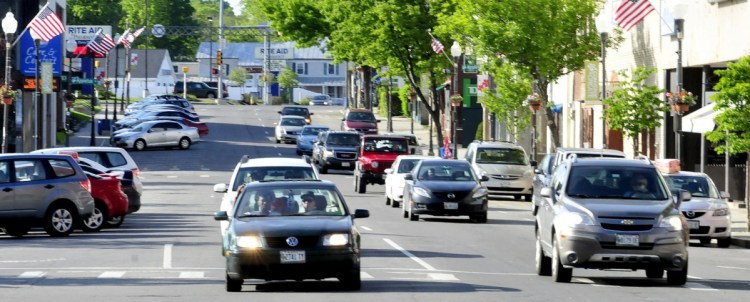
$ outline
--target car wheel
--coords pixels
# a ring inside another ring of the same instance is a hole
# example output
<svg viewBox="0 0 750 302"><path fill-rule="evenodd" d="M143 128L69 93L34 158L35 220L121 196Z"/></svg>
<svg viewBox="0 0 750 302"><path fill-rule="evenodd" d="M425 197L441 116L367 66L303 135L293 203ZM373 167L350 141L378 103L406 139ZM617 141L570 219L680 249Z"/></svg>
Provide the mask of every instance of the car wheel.
<svg viewBox="0 0 750 302"><path fill-rule="evenodd" d="M408 213L406 209L406 205L407 205L405 198L401 205L402 213L402 217L404 218L408 218Z"/></svg>
<svg viewBox="0 0 750 302"><path fill-rule="evenodd" d="M319 172L322 174L326 174L328 173L328 169L326 165L320 164L319 168Z"/></svg>
<svg viewBox="0 0 750 302"><path fill-rule="evenodd" d="M20 238L27 234L30 229L30 227L28 226L22 225L20 226L7 226L3 228L3 231L9 236L13 237Z"/></svg>
<svg viewBox="0 0 750 302"><path fill-rule="evenodd" d="M229 292L239 292L241 291L244 280L240 279L240 280L231 279L228 275L226 275L225 280L226 291Z"/></svg>
<svg viewBox="0 0 750 302"><path fill-rule="evenodd" d="M524 195L524 201L531 201L532 199L532 195L530 194L526 195Z"/></svg>
<svg viewBox="0 0 750 302"><path fill-rule="evenodd" d="M141 151L145 149L147 145L146 146L146 142L142 139L139 139L135 141L133 148L137 151Z"/></svg>
<svg viewBox="0 0 750 302"><path fill-rule="evenodd" d="M87 219L83 219L82 222L81 229L85 232L98 232L104 227L105 223L108 219L107 209L105 203L104 205L101 201L97 201L93 212L91 216Z"/></svg>
<svg viewBox="0 0 750 302"><path fill-rule="evenodd" d="M106 227L113 228L119 228L123 223L125 219L125 215L121 215L121 216L110 217L106 222Z"/></svg>
<svg viewBox="0 0 750 302"><path fill-rule="evenodd" d="M179 148L183 150L185 150L189 149L191 145L191 140L186 137L184 137L180 139L179 144Z"/></svg>
<svg viewBox="0 0 750 302"><path fill-rule="evenodd" d="M386 200L385 204L387 205L391 205L391 201L392 201L387 195L386 193Z"/></svg>
<svg viewBox="0 0 750 302"><path fill-rule="evenodd" d="M400 202L392 199L391 202L391 206L394 208L398 208L400 204Z"/></svg>
<svg viewBox="0 0 750 302"><path fill-rule="evenodd" d="M340 277L339 280L346 289L353 290L360 290L361 288L361 278L360 269L358 268L351 272L346 276Z"/></svg>
<svg viewBox="0 0 750 302"><path fill-rule="evenodd" d="M559 252L559 248L558 243L556 238L553 238L552 265L551 265L553 281L561 283L569 283L572 278L572 268L566 268L561 264Z"/></svg>
<svg viewBox="0 0 750 302"><path fill-rule="evenodd" d="M49 208L45 216L43 226L44 229L47 234L54 237L60 237L67 236L74 231L75 215L71 207L58 205L54 205Z"/></svg>
<svg viewBox="0 0 750 302"><path fill-rule="evenodd" d="M279 144L280 143L280 139L276 138L275 141L276 144Z"/></svg>
<svg viewBox="0 0 750 302"><path fill-rule="evenodd" d="M476 223L486 223L487 221L487 213L480 215L474 215L470 216L470 218L471 222Z"/></svg>
<svg viewBox="0 0 750 302"><path fill-rule="evenodd" d="M688 266L687 261L685 265L682 269L678 271L667 271L667 283L670 285L683 285L686 283L688 274Z"/></svg>
<svg viewBox="0 0 750 302"><path fill-rule="evenodd" d="M717 238L717 246L721 248L728 248L731 244L731 237L726 237L728 238Z"/></svg>
<svg viewBox="0 0 750 302"><path fill-rule="evenodd" d="M354 185L354 189L356 193L362 194L366 192L366 185L361 178L357 172L355 170Z"/></svg>
<svg viewBox="0 0 750 302"><path fill-rule="evenodd" d="M664 270L660 268L649 268L651 269L646 269L646 274L647 278L654 279L659 279L663 277Z"/></svg>
<svg viewBox="0 0 750 302"><path fill-rule="evenodd" d="M300 150L296 150L297 157L298 156L302 156L302 152Z"/></svg>
<svg viewBox="0 0 750 302"><path fill-rule="evenodd" d="M210 92L206 94L206 97L210 99L215 98L215 94Z"/></svg>
<svg viewBox="0 0 750 302"><path fill-rule="evenodd" d="M535 265L537 275L542 276L551 276L551 258L545 255L543 250L540 236L538 230L536 235L535 252Z"/></svg>
<svg viewBox="0 0 750 302"><path fill-rule="evenodd" d="M419 215L413 213L413 211L410 206L410 208L408 213L408 217L410 221L418 221L419 219Z"/></svg>
<svg viewBox="0 0 750 302"><path fill-rule="evenodd" d="M700 238L699 240L701 245L710 245L711 241L711 238Z"/></svg>

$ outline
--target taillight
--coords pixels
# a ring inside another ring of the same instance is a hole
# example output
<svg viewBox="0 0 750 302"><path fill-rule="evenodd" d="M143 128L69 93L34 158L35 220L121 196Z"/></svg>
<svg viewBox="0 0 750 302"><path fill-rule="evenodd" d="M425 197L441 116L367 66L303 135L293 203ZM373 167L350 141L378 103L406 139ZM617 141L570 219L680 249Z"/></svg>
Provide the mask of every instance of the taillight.
<svg viewBox="0 0 750 302"><path fill-rule="evenodd" d="M80 181L81 186L89 192L91 192L91 184L89 180L87 179L85 180Z"/></svg>
<svg viewBox="0 0 750 302"><path fill-rule="evenodd" d="M139 169L136 168L132 170L134 177L138 177L140 172Z"/></svg>

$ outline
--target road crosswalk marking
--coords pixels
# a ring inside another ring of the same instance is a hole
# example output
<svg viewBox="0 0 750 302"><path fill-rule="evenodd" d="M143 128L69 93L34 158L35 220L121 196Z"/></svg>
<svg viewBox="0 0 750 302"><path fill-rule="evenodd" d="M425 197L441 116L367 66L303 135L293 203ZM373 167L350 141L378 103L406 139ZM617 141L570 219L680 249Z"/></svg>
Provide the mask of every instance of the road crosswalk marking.
<svg viewBox="0 0 750 302"><path fill-rule="evenodd" d="M21 278L39 278L43 277L46 273L47 272L37 271L30 271L22 273L17 277Z"/></svg>
<svg viewBox="0 0 750 302"><path fill-rule="evenodd" d="M97 277L98 278L122 278L125 274L127 272L121 271L111 271L107 272L104 272Z"/></svg>

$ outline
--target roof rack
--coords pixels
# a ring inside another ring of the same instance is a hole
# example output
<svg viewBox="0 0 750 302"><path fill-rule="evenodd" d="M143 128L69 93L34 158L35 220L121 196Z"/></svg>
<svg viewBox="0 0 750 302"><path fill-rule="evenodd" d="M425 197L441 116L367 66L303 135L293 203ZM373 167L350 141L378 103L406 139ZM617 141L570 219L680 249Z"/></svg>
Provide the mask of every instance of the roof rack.
<svg viewBox="0 0 750 302"><path fill-rule="evenodd" d="M639 155L635 157L636 160L640 160L645 162L649 164L649 165L653 165L653 162L646 156L642 154Z"/></svg>
<svg viewBox="0 0 750 302"><path fill-rule="evenodd" d="M240 162L244 164L245 163L250 159L250 156L248 155L243 155L240 161Z"/></svg>

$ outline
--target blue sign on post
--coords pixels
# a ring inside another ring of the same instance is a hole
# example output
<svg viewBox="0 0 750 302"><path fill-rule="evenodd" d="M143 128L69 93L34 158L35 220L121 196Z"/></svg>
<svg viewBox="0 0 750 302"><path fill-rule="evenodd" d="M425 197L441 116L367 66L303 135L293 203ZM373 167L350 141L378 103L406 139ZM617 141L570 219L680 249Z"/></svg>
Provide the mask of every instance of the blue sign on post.
<svg viewBox="0 0 750 302"><path fill-rule="evenodd" d="M56 77L61 76L63 56L63 35L59 35L47 42L41 41L39 52L40 62L52 62L53 72L53 76ZM36 73L36 51L34 43L29 31L26 31L20 41L20 61L21 73L25 76L34 76Z"/></svg>

